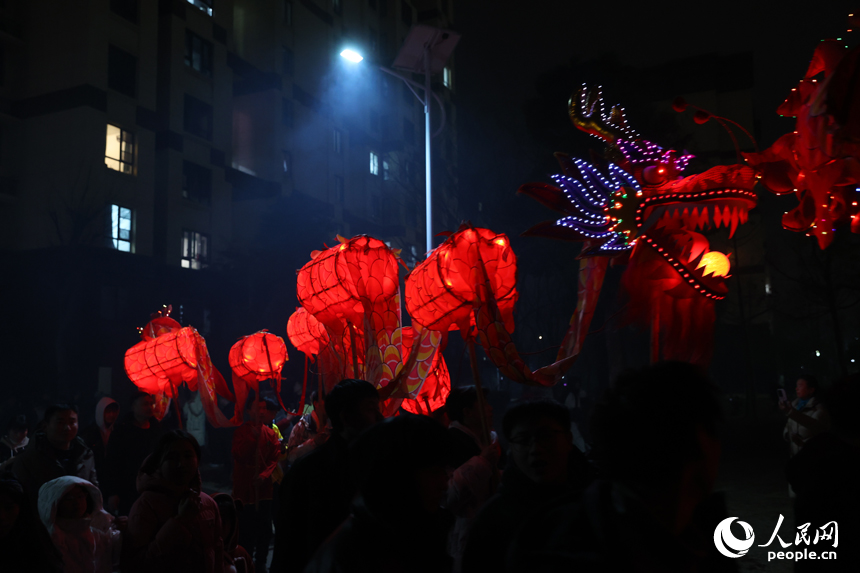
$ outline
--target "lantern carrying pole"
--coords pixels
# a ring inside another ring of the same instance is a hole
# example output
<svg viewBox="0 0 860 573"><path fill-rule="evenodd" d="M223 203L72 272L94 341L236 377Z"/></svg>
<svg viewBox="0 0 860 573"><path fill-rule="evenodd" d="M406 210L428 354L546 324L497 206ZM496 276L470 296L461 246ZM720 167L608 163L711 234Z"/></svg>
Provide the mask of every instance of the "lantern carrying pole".
<svg viewBox="0 0 860 573"><path fill-rule="evenodd" d="M174 399L173 397L173 402L177 419L178 427L181 431L183 428L181 413L179 407L178 392L176 392Z"/></svg>
<svg viewBox="0 0 860 573"><path fill-rule="evenodd" d="M358 359L356 343L355 329L354 325L350 324L348 328L350 333L351 350L353 366L353 377L358 378L359 376Z"/></svg>

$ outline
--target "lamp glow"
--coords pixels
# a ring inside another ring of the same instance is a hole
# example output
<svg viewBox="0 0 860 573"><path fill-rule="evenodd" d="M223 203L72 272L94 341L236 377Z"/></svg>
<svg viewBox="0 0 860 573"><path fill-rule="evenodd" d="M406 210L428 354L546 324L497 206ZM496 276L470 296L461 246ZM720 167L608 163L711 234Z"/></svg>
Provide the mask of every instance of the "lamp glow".
<svg viewBox="0 0 860 573"><path fill-rule="evenodd" d="M358 53L350 49L344 49L340 54L340 56L349 61L355 63L361 62L365 58Z"/></svg>

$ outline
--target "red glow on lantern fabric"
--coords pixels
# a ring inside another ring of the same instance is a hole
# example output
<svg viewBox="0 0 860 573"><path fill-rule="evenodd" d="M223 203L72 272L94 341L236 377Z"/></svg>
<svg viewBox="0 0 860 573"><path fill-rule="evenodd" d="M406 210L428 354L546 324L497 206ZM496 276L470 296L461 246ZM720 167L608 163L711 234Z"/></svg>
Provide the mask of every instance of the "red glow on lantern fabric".
<svg viewBox="0 0 860 573"><path fill-rule="evenodd" d="M287 326L287 334L290 341L298 350L311 358L320 354L321 348L326 346L329 342L329 337L325 328L314 316L309 313L303 307L299 307L289 318Z"/></svg>
<svg viewBox="0 0 860 573"><path fill-rule="evenodd" d="M405 295L407 309L413 321L429 329L443 332L459 327L465 336L470 325L474 325L474 309L487 299L486 286L488 282L508 332L513 332L513 308L517 298L516 283L517 272L516 258L506 235L496 233L491 230L464 225L431 253L429 257L412 271L406 279Z"/></svg>
<svg viewBox="0 0 860 573"><path fill-rule="evenodd" d="M364 316L372 306L393 299L396 295L399 282L397 263L394 254L385 243L369 236L361 235L345 241L339 245L313 255L313 259L300 269L297 276L297 295L301 305L335 335L342 333L349 324L360 326L364 324Z"/></svg>
<svg viewBox="0 0 860 573"><path fill-rule="evenodd" d="M444 406L451 389L451 383L450 374L441 352L434 352L432 363L428 365L430 371L417 394L414 398L407 398L401 403L401 407L414 414L428 415L434 411ZM405 326L402 330L404 362L408 360L414 345L414 328Z"/></svg>
<svg viewBox="0 0 860 573"><path fill-rule="evenodd" d="M248 394L248 388L252 389L259 393L259 382L266 380L276 380L276 394L282 408L286 410L281 401L280 392L282 367L289 357L284 339L263 330L254 334L244 337L234 344L229 354L229 361L233 375L233 380L237 401L236 407L233 419L234 423L241 423L244 407Z"/></svg>

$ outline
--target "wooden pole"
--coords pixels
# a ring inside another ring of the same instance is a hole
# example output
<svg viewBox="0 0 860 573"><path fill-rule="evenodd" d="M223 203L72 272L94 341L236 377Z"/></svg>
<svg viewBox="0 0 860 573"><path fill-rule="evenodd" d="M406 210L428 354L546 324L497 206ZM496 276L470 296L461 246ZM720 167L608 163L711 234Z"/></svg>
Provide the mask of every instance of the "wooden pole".
<svg viewBox="0 0 860 573"><path fill-rule="evenodd" d="M175 411L177 417L177 421L179 429L182 430L183 428L181 413L179 406L178 391L177 391L173 400Z"/></svg>
<svg viewBox="0 0 860 573"><path fill-rule="evenodd" d="M351 345L351 350L353 366L353 378L359 378L360 374L359 375L358 360L356 343L355 326L350 324L348 327L349 328Z"/></svg>
<svg viewBox="0 0 860 573"><path fill-rule="evenodd" d="M491 442L490 437L490 431L486 417L486 409L484 396L482 388L476 353L474 339L470 336L467 341L473 378L475 383L477 394L477 400L482 428L482 437L484 442L484 446L488 446Z"/></svg>

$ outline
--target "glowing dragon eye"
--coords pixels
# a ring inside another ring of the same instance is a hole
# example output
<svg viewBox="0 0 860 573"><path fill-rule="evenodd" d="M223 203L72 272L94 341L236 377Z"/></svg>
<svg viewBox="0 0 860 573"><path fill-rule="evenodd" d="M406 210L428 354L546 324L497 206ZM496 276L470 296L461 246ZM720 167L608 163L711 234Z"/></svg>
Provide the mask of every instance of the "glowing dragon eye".
<svg viewBox="0 0 860 573"><path fill-rule="evenodd" d="M642 176L646 184L655 185L662 183L668 178L668 170L664 164L659 164L647 167L642 171Z"/></svg>

